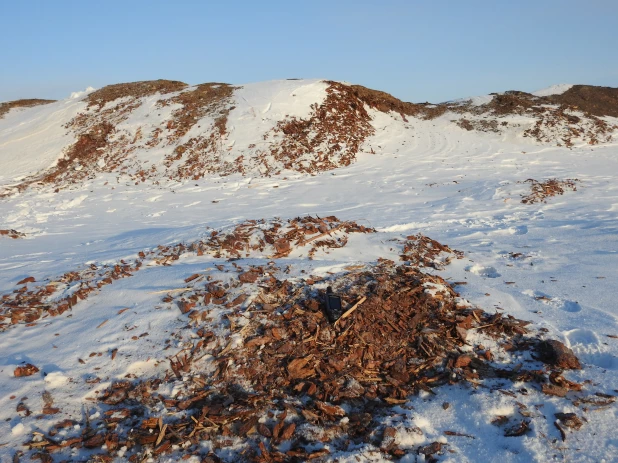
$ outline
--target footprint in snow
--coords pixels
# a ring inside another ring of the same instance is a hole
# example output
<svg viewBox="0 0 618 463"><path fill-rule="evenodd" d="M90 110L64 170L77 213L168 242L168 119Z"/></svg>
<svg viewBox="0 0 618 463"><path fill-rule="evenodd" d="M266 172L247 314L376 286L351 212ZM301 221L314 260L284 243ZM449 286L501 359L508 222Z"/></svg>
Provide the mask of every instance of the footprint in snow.
<svg viewBox="0 0 618 463"><path fill-rule="evenodd" d="M600 345L600 340L598 336L594 331L587 329L574 329L564 333L569 342L571 346L578 344L585 345Z"/></svg>
<svg viewBox="0 0 618 463"><path fill-rule="evenodd" d="M566 338L569 346L583 362L605 369L610 369L614 370L618 369L618 357L604 351L604 348L600 339L596 332L588 329L576 329L564 332Z"/></svg>
<svg viewBox="0 0 618 463"><path fill-rule="evenodd" d="M567 301L562 301L563 303L561 307L560 308L565 311L570 312L578 312L582 310L582 309L578 302L566 300Z"/></svg>
<svg viewBox="0 0 618 463"><path fill-rule="evenodd" d="M511 227L507 230L513 235L523 235L528 233L528 227L524 225L519 226Z"/></svg>
<svg viewBox="0 0 618 463"><path fill-rule="evenodd" d="M531 297L540 302L553 308L561 310L572 313L580 312L582 309L581 305L577 301L565 300L558 297L554 297L539 291L527 290L522 293Z"/></svg>

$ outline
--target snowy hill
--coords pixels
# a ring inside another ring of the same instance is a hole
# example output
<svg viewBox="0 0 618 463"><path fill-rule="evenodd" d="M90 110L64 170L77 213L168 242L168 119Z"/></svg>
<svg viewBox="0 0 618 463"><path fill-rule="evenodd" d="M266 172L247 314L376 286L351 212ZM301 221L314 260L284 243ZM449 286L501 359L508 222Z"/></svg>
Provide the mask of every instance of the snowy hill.
<svg viewBox="0 0 618 463"><path fill-rule="evenodd" d="M618 377L618 227L618 89L564 84L533 93L511 91L439 104L405 103L386 93L344 83L319 80L286 80L233 86L219 82L193 86L162 80L115 85L76 93L66 100L21 100L0 105L0 435L0 460L38 458L44 461L300 461L546 461L558 455L569 461L618 460L614 431ZM325 306L328 286L341 297L343 317L335 323Z"/></svg>
<svg viewBox="0 0 618 463"><path fill-rule="evenodd" d="M0 157L8 161L0 182L21 189L34 184L48 184L57 188L110 173L123 180L150 182L196 180L210 174L227 175L238 173L248 176L266 176L288 172L313 173L350 165L360 153L379 153L382 149L376 143L376 132L385 130L394 137L411 128L423 135L425 127L442 126L453 133L453 138L463 138L454 126L467 130L494 133L504 141L521 142L523 137L548 145L598 144L610 142L616 130L616 119L601 111L581 110L557 99L573 91L573 87L542 91L540 96L518 92L507 92L488 99L464 100L454 104L422 105L402 102L385 93L330 81L289 80L254 84L234 87L226 84L204 84L192 87L180 82L158 81L113 85L62 101L26 100L31 109L10 109L1 121ZM45 105L30 106L39 101Z"/></svg>

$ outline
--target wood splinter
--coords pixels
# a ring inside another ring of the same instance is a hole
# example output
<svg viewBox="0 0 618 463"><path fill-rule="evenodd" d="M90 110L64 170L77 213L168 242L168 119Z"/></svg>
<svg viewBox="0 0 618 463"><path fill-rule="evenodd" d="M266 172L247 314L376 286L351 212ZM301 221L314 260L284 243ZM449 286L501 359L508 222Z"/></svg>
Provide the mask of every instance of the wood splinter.
<svg viewBox="0 0 618 463"><path fill-rule="evenodd" d="M368 297L364 296L348 310L336 321L335 321L334 325L337 325L338 322L343 319L347 318L363 303L364 303L367 298Z"/></svg>

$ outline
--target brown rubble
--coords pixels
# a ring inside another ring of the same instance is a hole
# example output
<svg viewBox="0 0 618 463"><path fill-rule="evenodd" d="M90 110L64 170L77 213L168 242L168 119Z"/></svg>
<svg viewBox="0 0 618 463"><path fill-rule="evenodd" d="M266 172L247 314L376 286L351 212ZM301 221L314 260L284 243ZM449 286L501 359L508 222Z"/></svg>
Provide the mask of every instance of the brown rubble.
<svg viewBox="0 0 618 463"><path fill-rule="evenodd" d="M490 102L477 106L472 105L471 101L442 104L452 113L464 115L461 119L452 121L463 129L499 133L511 123L505 117L512 115L529 116L535 121L533 126L525 130L523 135L542 143L555 143L561 146L572 147L574 139L580 139L592 145L610 141L618 127L601 118L607 116L616 117L616 101L618 90L605 87L575 86L563 94L541 97L519 91L508 91L501 93L494 93Z"/></svg>
<svg viewBox="0 0 618 463"><path fill-rule="evenodd" d="M573 191L577 191L576 183L580 180L576 179L567 179L563 180L555 179L549 179L543 182L540 182L534 179L529 179L524 182L526 183L530 183L531 192L527 195L523 196L521 202L525 204L532 204L542 202L546 202L547 198L559 195L563 195L567 190Z"/></svg>
<svg viewBox="0 0 618 463"><path fill-rule="evenodd" d="M223 150L222 141L227 133L227 118L233 107L231 102L233 91L237 88L223 83L204 83L181 93L167 100L159 100L159 105L164 106L170 104L182 104L181 108L174 111L171 119L167 124L166 129L172 132L165 137L168 143L175 142L185 135L201 119L208 115L215 119L209 130L203 130L208 136L202 135L192 138L186 142L176 146L172 153L166 156L164 164L170 171L166 174L178 179L191 179L196 180L208 173L217 173L230 168L235 172L238 168L237 164L230 167L223 166L219 156Z"/></svg>
<svg viewBox="0 0 618 463"><path fill-rule="evenodd" d="M291 220L247 221L234 227L210 233L205 240L141 251L135 264L123 263L130 270L151 262L166 266L188 253L230 259L215 264L216 271L185 276L182 293L171 292L162 299L172 309L180 306L187 319L186 334L191 343L170 358L170 370L165 378L116 381L97 396L105 418L89 425L92 431L64 438L68 447L107 447L101 458L113 458L115 448L128 447L127 456L137 461L148 454L177 456L173 447L181 445L183 454L200 453L200 441L209 440L214 453L236 441L238 460L260 462L305 461L329 457L328 450L315 450L315 445L328 442L332 449L345 448L350 442L374 444L388 459L415 452L430 456L441 453L443 447L432 444L412 449L400 448L396 443L397 430L381 422L394 405L404 406L419 390L434 394L439 386L460 383L476 387L493 377L508 381L539 382L574 390L578 387L555 372L534 371L504 360L505 349L525 351L532 344L525 321L458 304L458 295L443 278L421 272L420 267L454 253L451 249L427 238L419 241L428 245L400 265L384 259L324 276L289 277L290 268L273 259L302 248L305 252L325 240L324 252L341 244L333 241L349 234L374 232L353 222L343 222L334 217L304 217ZM331 324L325 313L325 287L342 297L342 308L351 314ZM82 281L82 290L105 277L108 268L95 266L86 273L75 272L65 277L74 282ZM50 434L41 441L28 441L27 446L48 452L62 452L64 447ZM468 332L495 340L498 347L470 346ZM522 436L531 424L525 420L506 430L506 436ZM183 386L172 396L160 385L170 382ZM211 358L208 371L203 369L203 356ZM494 355L502 357L499 364L493 363ZM117 267L115 276L121 276L123 267ZM250 266L240 258L252 257Z"/></svg>
<svg viewBox="0 0 618 463"><path fill-rule="evenodd" d="M407 236L403 244L403 251L400 257L402 261L407 261L410 265L418 267L430 267L438 269L442 269L449 264L453 256L459 259L463 257L463 253L457 250L453 250L447 246L442 244L435 240L421 234Z"/></svg>
<svg viewBox="0 0 618 463"><path fill-rule="evenodd" d="M191 324L199 339L191 349L171 359L173 377L183 378L187 388L173 398L156 393L161 380L146 382L119 381L100 394L99 401L109 407L106 416L136 406L143 418L136 418L134 412L107 424L107 440L111 434L139 454L146 448L158 455L169 452L172 446L187 442L196 450L201 440L208 439L216 449L225 445L227 438L240 439L242 443L238 459L259 462L282 461L305 461L326 456L326 451L307 451L307 444L327 441L336 446L347 439L359 442L372 442L386 454L398 457L410 451L396 446L396 430L391 427L382 428L378 420L393 405L406 403L411 395L421 390L430 391L441 385L459 382L475 383L493 377L524 381L537 381L537 376L519 366L508 369L494 367L480 350L461 354L465 342L457 331L475 329L497 339L508 339L516 345L526 336L525 322L456 305L456 292L440 277L424 274L414 267L383 260L376 264L351 269L331 277L327 284L342 296L344 306L351 307L364 297L365 301L347 318L331 324L324 313L324 291L298 281L288 281L285 272L272 262L266 266L243 267L235 259L217 269L233 279L225 284L212 274L211 280L189 277L191 288L175 300L201 301L204 294L214 292L218 298L233 298L244 292L254 292L251 304L244 309L230 307L223 319L230 334L220 337L207 330L211 323L193 317ZM198 359L207 352L215 358L215 372L201 373ZM234 240L223 239L220 243L233 249L236 242L255 242L253 235L234 234ZM187 414L176 418L154 411L162 401L169 412L182 411ZM428 456L441 452L442 447L431 444L415 450ZM232 348L227 340L232 333L241 333L245 341ZM315 226L313 235L320 234L320 224L307 221L304 226ZM322 438L308 438L317 424ZM425 291L428 284L444 288L436 293ZM206 308L192 307L196 312L218 304L211 298ZM250 321L240 328L239 321L248 316ZM239 281L246 274L253 274L248 282ZM100 433L89 438L96 442ZM117 432L119 422L125 431Z"/></svg>
<svg viewBox="0 0 618 463"><path fill-rule="evenodd" d="M196 254L200 256L206 253L218 258L222 257L233 258L255 255L277 258L289 255L294 249L304 248L310 258L318 252L345 246L349 233L372 233L376 231L351 221L341 221L332 215L322 218L307 216L284 221L279 219L267 220L250 220L239 224L231 230L213 231L206 241L199 240L188 244L182 243L172 246L160 246L154 250L140 251L133 262L121 261L114 265L97 266L93 264L77 271L70 271L53 279L54 284L42 283L31 288L25 287L0 296L0 330L19 323L32 323L46 315L56 316L61 315L99 289L121 279L129 277L141 269L145 262L151 262L158 265L168 265L185 254ZM212 283L207 297L217 300L225 297L224 289ZM262 272L258 269L251 269L242 276L241 282L252 283ZM195 301L179 301L178 306L183 313L189 313L195 306ZM191 275L186 283L193 283L199 276ZM239 305L243 299L234 299L231 304ZM29 278L21 283L34 283Z"/></svg>

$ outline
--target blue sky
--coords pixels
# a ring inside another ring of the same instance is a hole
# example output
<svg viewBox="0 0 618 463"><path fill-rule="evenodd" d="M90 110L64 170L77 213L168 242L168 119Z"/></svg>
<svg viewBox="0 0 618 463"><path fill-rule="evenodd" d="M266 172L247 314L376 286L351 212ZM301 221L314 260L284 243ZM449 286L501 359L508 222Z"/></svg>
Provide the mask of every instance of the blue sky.
<svg viewBox="0 0 618 463"><path fill-rule="evenodd" d="M100 87L112 83L163 78L179 80L192 84L215 81L237 84L290 77L316 77L347 81L386 91L406 101L438 101L511 89L531 91L557 83L582 83L618 87L618 1L614 0L498 0L406 1L394 0L230 1L88 0L78 1L48 0L0 0L0 101L30 97L61 98L88 86Z"/></svg>

